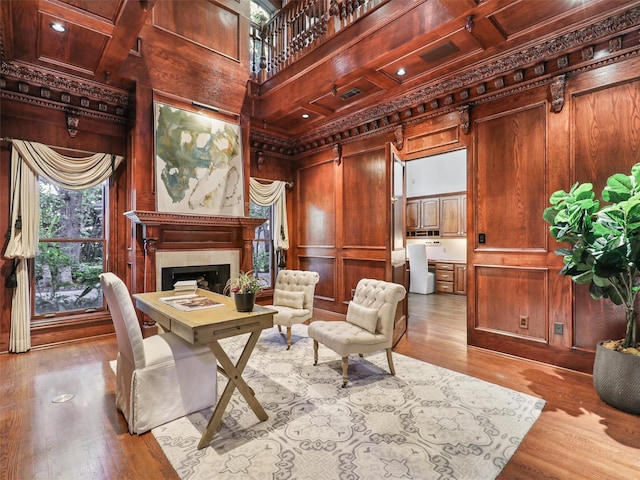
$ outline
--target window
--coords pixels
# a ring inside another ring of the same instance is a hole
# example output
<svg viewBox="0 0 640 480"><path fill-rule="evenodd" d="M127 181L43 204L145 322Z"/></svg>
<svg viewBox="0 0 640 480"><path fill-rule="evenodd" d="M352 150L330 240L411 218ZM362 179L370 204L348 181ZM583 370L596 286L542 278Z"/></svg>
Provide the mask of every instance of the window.
<svg viewBox="0 0 640 480"><path fill-rule="evenodd" d="M270 20L273 12L268 9L268 5L263 2L252 0L251 3L250 20L251 18L250 41L251 71L254 75L257 74L260 69L260 62L263 51L267 46L262 44L263 42L261 32L262 26Z"/></svg>
<svg viewBox="0 0 640 480"><path fill-rule="evenodd" d="M263 279L266 287L270 288L274 285L275 261L273 250L272 223L273 215L273 206L262 207L250 201L250 216L256 218L267 218L265 222L256 228L255 233L255 238L253 242L253 268L256 275Z"/></svg>
<svg viewBox="0 0 640 480"><path fill-rule="evenodd" d="M258 25L269 21L272 16L273 12L266 3L260 0L252 0L250 7L250 17L252 22Z"/></svg>
<svg viewBox="0 0 640 480"><path fill-rule="evenodd" d="M40 177L39 183L40 197L40 222L38 251L34 260L34 273L32 293L33 314L34 319L94 311L105 308L103 296L99 283L99 276L105 269L106 236L105 229L106 182L88 189L77 191L65 190Z"/></svg>

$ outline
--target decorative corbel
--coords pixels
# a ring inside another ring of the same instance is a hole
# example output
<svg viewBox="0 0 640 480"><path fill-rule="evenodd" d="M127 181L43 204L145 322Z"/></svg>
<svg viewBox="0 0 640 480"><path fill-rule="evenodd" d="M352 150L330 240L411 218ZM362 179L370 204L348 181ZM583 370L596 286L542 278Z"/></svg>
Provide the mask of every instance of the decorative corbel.
<svg viewBox="0 0 640 480"><path fill-rule="evenodd" d="M341 166L342 158L342 149L341 144L335 144L333 148L333 151L336 163Z"/></svg>
<svg viewBox="0 0 640 480"><path fill-rule="evenodd" d="M470 33L472 32L474 25L474 23L473 16L470 15L466 17L465 29Z"/></svg>
<svg viewBox="0 0 640 480"><path fill-rule="evenodd" d="M260 171L262 170L264 161L264 155L262 151L258 151L260 152L257 152L257 170Z"/></svg>
<svg viewBox="0 0 640 480"><path fill-rule="evenodd" d="M69 134L71 138L75 138L78 131L79 117L79 113L77 109L65 109L66 116L67 128Z"/></svg>
<svg viewBox="0 0 640 480"><path fill-rule="evenodd" d="M560 75L553 78L552 82L550 83L551 105L551 111L555 113L560 113L564 105L565 99L564 101L566 79L566 75Z"/></svg>
<svg viewBox="0 0 640 480"><path fill-rule="evenodd" d="M394 143L394 145L397 150L402 150L404 145L404 125L399 125L394 128L395 145Z"/></svg>
<svg viewBox="0 0 640 480"><path fill-rule="evenodd" d="M459 110L459 117L460 125L459 123L460 128L464 134L469 134L470 130L470 105L465 105L461 107L460 106Z"/></svg>

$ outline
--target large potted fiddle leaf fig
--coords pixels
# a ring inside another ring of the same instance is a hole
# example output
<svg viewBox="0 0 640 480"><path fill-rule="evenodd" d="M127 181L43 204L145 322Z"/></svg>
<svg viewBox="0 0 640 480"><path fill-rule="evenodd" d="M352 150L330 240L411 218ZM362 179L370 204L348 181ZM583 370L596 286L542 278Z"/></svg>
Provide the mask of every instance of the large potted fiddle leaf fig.
<svg viewBox="0 0 640 480"><path fill-rule="evenodd" d="M595 299L607 299L614 304L623 306L626 319L626 330L624 338L605 340L597 344L593 378L595 389L603 401L617 408L631 413L640 414L640 352L638 348L638 313L636 301L640 287L640 163L633 165L630 175L618 173L608 178L600 199L595 199L592 183L575 183L568 192L560 189L550 196L550 206L544 210L543 218L550 226L550 232L557 241L568 244L567 248L558 248L555 253L564 257L564 265L560 273L570 277L575 283L588 285L591 296Z"/></svg>

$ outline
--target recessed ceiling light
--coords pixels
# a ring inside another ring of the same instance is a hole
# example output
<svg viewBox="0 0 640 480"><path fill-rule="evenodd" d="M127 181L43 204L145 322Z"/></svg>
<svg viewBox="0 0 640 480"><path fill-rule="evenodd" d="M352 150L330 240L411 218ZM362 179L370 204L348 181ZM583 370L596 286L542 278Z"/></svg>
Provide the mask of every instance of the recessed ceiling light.
<svg viewBox="0 0 640 480"><path fill-rule="evenodd" d="M403 68L401 68L395 73L399 76L403 76L406 75L407 71Z"/></svg>
<svg viewBox="0 0 640 480"><path fill-rule="evenodd" d="M303 115L302 113L302 118L306 119L310 117L310 115L306 113L304 113Z"/></svg>
<svg viewBox="0 0 640 480"><path fill-rule="evenodd" d="M58 22L56 22L50 24L50 27L57 32L64 33L62 32L66 32L66 27L62 24Z"/></svg>

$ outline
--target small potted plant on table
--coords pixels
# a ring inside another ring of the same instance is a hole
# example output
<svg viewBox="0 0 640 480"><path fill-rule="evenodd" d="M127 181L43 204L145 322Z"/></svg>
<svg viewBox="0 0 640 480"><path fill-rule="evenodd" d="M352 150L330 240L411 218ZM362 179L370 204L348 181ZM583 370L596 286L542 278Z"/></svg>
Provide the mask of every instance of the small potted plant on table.
<svg viewBox="0 0 640 480"><path fill-rule="evenodd" d="M229 293L233 293L237 311L240 312L248 312L252 311L255 304L255 297L262 289L264 282L261 278L255 276L253 270L246 272L240 272L238 276L227 281L224 291L225 294Z"/></svg>

